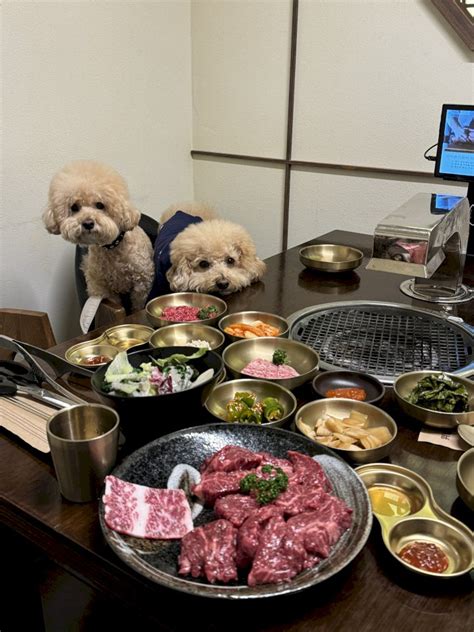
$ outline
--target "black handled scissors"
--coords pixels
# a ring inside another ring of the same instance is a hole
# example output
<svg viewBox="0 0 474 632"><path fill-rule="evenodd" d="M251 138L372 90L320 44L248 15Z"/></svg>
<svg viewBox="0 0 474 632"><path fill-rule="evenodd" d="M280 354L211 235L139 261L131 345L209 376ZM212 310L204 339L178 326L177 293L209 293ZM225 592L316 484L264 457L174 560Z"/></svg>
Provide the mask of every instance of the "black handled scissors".
<svg viewBox="0 0 474 632"><path fill-rule="evenodd" d="M77 403L72 400L58 395L41 387L37 378L31 370L19 363L12 361L0 361L0 395L27 395L44 403L59 408L63 408L71 406Z"/></svg>

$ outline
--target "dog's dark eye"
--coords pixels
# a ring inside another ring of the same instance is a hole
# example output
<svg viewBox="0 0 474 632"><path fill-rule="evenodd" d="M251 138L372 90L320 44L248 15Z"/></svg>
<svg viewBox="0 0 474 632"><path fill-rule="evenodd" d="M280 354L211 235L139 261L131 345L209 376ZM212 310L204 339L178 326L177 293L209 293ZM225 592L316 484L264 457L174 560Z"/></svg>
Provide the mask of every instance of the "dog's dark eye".
<svg viewBox="0 0 474 632"><path fill-rule="evenodd" d="M227 257L226 262L229 265L234 265L235 261L236 260L232 257Z"/></svg>
<svg viewBox="0 0 474 632"><path fill-rule="evenodd" d="M97 202L95 206L96 206L96 208L100 210L104 210L105 209L105 205L101 202Z"/></svg>
<svg viewBox="0 0 474 632"><path fill-rule="evenodd" d="M209 268L210 265L208 261L206 260L201 260L199 263L199 267L203 269L205 269Z"/></svg>
<svg viewBox="0 0 474 632"><path fill-rule="evenodd" d="M80 205L77 203L75 203L71 205L70 210L74 213L78 212L80 209Z"/></svg>

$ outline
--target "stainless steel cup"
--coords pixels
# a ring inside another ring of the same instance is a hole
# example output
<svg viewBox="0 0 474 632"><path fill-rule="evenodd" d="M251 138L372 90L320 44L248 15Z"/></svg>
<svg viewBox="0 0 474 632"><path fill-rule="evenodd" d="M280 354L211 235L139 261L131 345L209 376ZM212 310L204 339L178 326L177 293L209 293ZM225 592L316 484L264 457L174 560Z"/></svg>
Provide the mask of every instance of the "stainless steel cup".
<svg viewBox="0 0 474 632"><path fill-rule="evenodd" d="M116 411L109 407L98 404L80 404L57 412L50 417L47 426L47 436L61 494L67 499L74 502L86 502L97 498L105 476L110 472L116 461L119 432L119 417Z"/></svg>

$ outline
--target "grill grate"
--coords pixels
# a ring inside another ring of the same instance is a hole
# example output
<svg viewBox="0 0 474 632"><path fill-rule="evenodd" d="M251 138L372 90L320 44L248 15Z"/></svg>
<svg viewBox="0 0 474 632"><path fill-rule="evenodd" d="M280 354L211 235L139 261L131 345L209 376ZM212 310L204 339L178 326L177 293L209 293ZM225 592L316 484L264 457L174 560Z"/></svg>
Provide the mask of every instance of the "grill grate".
<svg viewBox="0 0 474 632"><path fill-rule="evenodd" d="M341 306L322 310L315 308L312 312L304 314L293 323L290 334L293 339L303 342L317 351L325 368L339 368L361 371L390 380L405 372L420 370L439 370L450 372L463 368L469 363L472 352L472 339L463 329L441 317L398 307Z"/></svg>

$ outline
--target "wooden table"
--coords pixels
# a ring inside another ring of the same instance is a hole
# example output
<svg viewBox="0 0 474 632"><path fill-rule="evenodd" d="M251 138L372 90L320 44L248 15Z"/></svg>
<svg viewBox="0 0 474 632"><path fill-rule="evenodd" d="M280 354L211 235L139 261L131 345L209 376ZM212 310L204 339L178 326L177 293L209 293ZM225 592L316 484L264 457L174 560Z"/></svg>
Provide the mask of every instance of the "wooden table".
<svg viewBox="0 0 474 632"><path fill-rule="evenodd" d="M123 564L106 545L98 523L97 502L75 504L62 500L49 457L42 457L3 432L0 439L0 513L8 534L13 530L62 568L111 599L136 609L137 617L150 619L157 630L175 631L192 629L208 631L243 629L250 631L372 630L425 631L448 628L451 632L473 629L472 581L469 577L429 580L405 571L392 560L381 541L380 530L375 521L368 543L359 555L348 567L326 582L296 595L260 601L234 603L197 598L165 589L146 580ZM366 256L364 263L357 271L341 276L320 275L307 270L300 264L297 247L268 259L268 271L263 281L228 299L230 313L250 308L287 315L307 306L331 302L366 299L411 304L425 309L434 307L428 303L413 302L399 291L400 276L366 271L365 266L371 251L371 238L360 234L335 231L310 243L327 242L351 245L360 248ZM460 452L417 441L419 428L393 408L399 427L399 433L391 461L416 471L427 479L439 504L447 511L472 526L472 516L457 496L455 485L455 471ZM30 604L30 615L35 606L34 593L27 591L30 553L21 557L17 552L7 556L5 576L10 577L10 595L23 591L23 600ZM473 304L463 304L451 312L472 324L474 320ZM59 345L51 350L61 355L71 344L97 335L93 333ZM465 282L474 285L474 261L466 269ZM141 312L127 320L146 323L146 316ZM90 393L83 382L76 392ZM390 393L384 403L392 409Z"/></svg>

